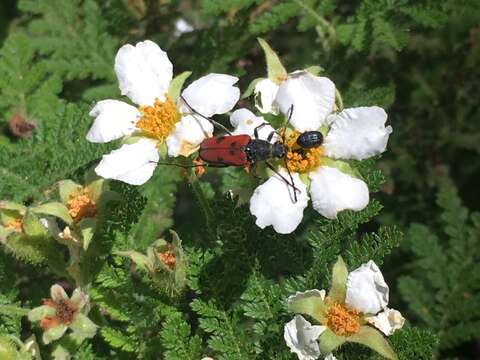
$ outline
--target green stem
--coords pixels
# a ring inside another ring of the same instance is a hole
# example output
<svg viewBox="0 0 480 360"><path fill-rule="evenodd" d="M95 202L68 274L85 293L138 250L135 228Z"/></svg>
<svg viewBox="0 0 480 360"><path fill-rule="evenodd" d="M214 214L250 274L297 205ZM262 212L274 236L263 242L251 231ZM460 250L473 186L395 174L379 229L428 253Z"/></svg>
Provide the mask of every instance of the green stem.
<svg viewBox="0 0 480 360"><path fill-rule="evenodd" d="M343 111L344 108L343 99L341 95L341 94L337 88L335 90L335 95L337 106L339 111Z"/></svg>
<svg viewBox="0 0 480 360"><path fill-rule="evenodd" d="M214 235L212 226L214 217L213 211L198 180L195 175L189 175L188 180L191 186L192 190L205 217L208 232L212 235Z"/></svg>
<svg viewBox="0 0 480 360"><path fill-rule="evenodd" d="M0 313L4 314L24 316L27 315L30 310L30 309L23 308L13 305L0 305Z"/></svg>
<svg viewBox="0 0 480 360"><path fill-rule="evenodd" d="M312 8L301 0L292 0L307 13L311 16L316 19L318 23L326 29L332 39L335 39L336 35L336 32L334 28L325 18L320 15Z"/></svg>

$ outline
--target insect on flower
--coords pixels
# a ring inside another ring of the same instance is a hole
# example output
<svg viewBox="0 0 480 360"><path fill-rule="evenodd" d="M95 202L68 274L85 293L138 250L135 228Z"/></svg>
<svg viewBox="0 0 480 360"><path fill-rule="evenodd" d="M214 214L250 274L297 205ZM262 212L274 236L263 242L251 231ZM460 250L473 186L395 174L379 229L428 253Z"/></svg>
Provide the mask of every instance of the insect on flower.
<svg viewBox="0 0 480 360"><path fill-rule="evenodd" d="M200 144L199 157L204 161L211 166L221 167L232 166L242 166L249 170L254 170L255 166L259 161L263 161L267 166L271 170L281 178L285 182L294 189L294 202L297 202L297 192L301 191L295 187L293 179L287 166L286 167L289 178L289 180L279 173L269 161L271 159L280 159L284 161L286 166L286 157L288 150L286 143L285 136L286 129L293 113L293 104L290 109L287 121L282 131L281 139L271 143L276 131L272 130L265 139L261 139L259 135L259 130L269 124L265 122L255 127L253 133L253 139L249 134L233 135L231 134L218 137L207 138ZM315 147L319 147L323 142L323 137L321 133L317 131L306 131L298 136L296 143L298 151Z"/></svg>

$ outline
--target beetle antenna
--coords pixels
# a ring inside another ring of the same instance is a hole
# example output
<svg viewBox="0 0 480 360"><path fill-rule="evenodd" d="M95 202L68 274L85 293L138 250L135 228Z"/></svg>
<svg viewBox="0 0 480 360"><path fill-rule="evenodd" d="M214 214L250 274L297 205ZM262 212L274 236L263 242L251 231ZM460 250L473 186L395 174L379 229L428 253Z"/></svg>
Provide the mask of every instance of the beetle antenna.
<svg viewBox="0 0 480 360"><path fill-rule="evenodd" d="M284 128L282 134L282 142L285 148L286 140L286 129L288 126L291 120L293 113L294 106L292 103L290 107L289 107L287 120L284 126ZM289 176L292 186L294 189L294 202L295 204L298 200L296 192L297 189L293 186L294 182L293 177L288 167L287 160L287 156L285 153L284 159L285 167ZM285 150L287 150L286 147Z"/></svg>
<svg viewBox="0 0 480 360"><path fill-rule="evenodd" d="M206 120L210 122L215 126L221 129L227 133L227 134L232 135L232 133L223 125L214 120L203 115L193 108L187 101L182 94L180 97L182 100L192 112L198 115Z"/></svg>
<svg viewBox="0 0 480 360"><path fill-rule="evenodd" d="M292 175L290 169L289 171L286 155L284 158L285 167L289 176L291 183L294 184L293 176ZM298 201L297 196L294 185L294 203L296 203Z"/></svg>
<svg viewBox="0 0 480 360"><path fill-rule="evenodd" d="M202 164L190 165L186 165L174 163L163 162L149 161L149 163L154 163L158 165L177 166L175 167L187 168L206 167L218 168L223 167L227 167L226 165L222 164L208 164L206 163Z"/></svg>
<svg viewBox="0 0 480 360"><path fill-rule="evenodd" d="M284 145L286 142L286 129L290 123L293 113L294 106L292 103L287 113L287 120L284 125L282 135L282 141Z"/></svg>

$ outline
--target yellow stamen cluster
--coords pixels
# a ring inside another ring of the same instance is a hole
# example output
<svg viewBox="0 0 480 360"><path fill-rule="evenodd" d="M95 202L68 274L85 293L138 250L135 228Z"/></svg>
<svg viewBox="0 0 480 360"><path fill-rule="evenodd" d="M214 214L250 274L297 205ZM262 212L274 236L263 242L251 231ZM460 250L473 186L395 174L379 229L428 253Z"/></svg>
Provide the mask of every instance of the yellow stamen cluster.
<svg viewBox="0 0 480 360"><path fill-rule="evenodd" d="M166 251L157 253L159 260L169 268L172 269L175 267L176 261L175 255L173 251L172 250L168 250Z"/></svg>
<svg viewBox="0 0 480 360"><path fill-rule="evenodd" d="M7 229L10 229L16 232L22 232L22 220L20 219L13 219L9 221L3 226Z"/></svg>
<svg viewBox="0 0 480 360"><path fill-rule="evenodd" d="M286 155L288 169L292 172L305 173L311 171L320 165L323 152L322 147L306 149L299 147L296 143L299 133L294 131L286 140L286 146L288 150Z"/></svg>
<svg viewBox="0 0 480 360"><path fill-rule="evenodd" d="M78 310L78 306L68 299L64 299L57 301L50 299L43 299L43 304L50 307L54 308L56 310L55 315L50 317L46 317L41 320L40 325L44 330L57 326L60 324L69 325L72 323L75 316Z"/></svg>
<svg viewBox="0 0 480 360"><path fill-rule="evenodd" d="M71 194L67 203L68 212L75 222L78 222L84 218L89 217L94 217L97 211L95 202L92 199L91 193L88 189L84 189L80 194Z"/></svg>
<svg viewBox="0 0 480 360"><path fill-rule="evenodd" d="M180 120L180 115L174 103L167 97L165 97L165 101L161 102L157 99L155 101L153 106L141 106L139 110L142 116L141 117L136 124L136 127L142 131L146 135L154 138L162 142L164 141L173 130L176 123Z"/></svg>
<svg viewBox="0 0 480 360"><path fill-rule="evenodd" d="M349 336L354 334L358 332L360 328L360 314L358 311L349 308L345 305L337 303L334 303L329 307L327 312L325 321L325 325L337 335L340 336Z"/></svg>

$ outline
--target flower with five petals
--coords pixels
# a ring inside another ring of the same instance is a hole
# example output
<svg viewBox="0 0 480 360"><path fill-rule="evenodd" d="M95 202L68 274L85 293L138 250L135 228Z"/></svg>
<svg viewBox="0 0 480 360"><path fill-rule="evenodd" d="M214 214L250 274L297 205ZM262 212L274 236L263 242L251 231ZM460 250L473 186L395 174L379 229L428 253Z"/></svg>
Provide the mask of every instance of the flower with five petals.
<svg viewBox="0 0 480 360"><path fill-rule="evenodd" d="M333 268L332 285L327 297L325 290L311 290L304 292L298 292L288 298L288 307L290 311L308 315L321 325L313 325L300 315L296 315L293 320L285 325L284 337L289 348L298 355L300 360L311 360L316 359L321 355L327 355L346 342L352 342L362 344L370 348L389 359L396 360L397 356L383 335L389 336L402 327L405 320L399 312L387 307L389 299L389 289L378 267L373 261L363 264L355 270L349 273L343 261L340 256Z"/></svg>
<svg viewBox="0 0 480 360"><path fill-rule="evenodd" d="M230 75L210 73L193 82L180 93L183 83L190 73L186 72L173 79L173 66L166 53L152 41L147 40L133 45L127 44L121 47L115 58L115 70L119 83L121 94L127 96L138 108L119 100L104 100L97 103L89 114L95 119L87 135L87 140L91 142L104 143L123 137L125 141L121 147L104 156L95 170L97 174L105 178L115 179L134 185L141 185L151 177L159 159L159 150L163 150L173 157L181 155L188 156L196 150L203 139L212 135L214 126L207 120L196 114L194 110L206 117L225 113L231 110L239 99L239 89L233 86L239 79Z"/></svg>

